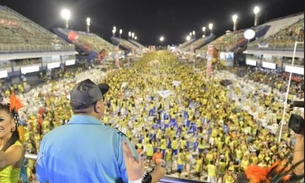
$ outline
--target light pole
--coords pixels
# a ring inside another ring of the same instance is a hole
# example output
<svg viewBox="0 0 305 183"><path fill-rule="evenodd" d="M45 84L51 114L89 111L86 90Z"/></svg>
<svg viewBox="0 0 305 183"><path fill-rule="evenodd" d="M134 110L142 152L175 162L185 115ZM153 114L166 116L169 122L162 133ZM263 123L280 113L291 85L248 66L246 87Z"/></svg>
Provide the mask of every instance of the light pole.
<svg viewBox="0 0 305 183"><path fill-rule="evenodd" d="M159 39L161 43L161 48L162 46L162 44L164 40L164 37L162 35Z"/></svg>
<svg viewBox="0 0 305 183"><path fill-rule="evenodd" d="M208 26L210 30L210 35L213 35L213 24L211 22Z"/></svg>
<svg viewBox="0 0 305 183"><path fill-rule="evenodd" d="M89 17L86 19L86 23L87 27L85 28L87 28L86 31L88 34L90 31L90 25L91 19Z"/></svg>
<svg viewBox="0 0 305 183"><path fill-rule="evenodd" d="M137 36L135 36L134 39L137 40Z"/></svg>
<svg viewBox="0 0 305 183"><path fill-rule="evenodd" d="M192 33L194 37L195 40L195 31L192 31Z"/></svg>
<svg viewBox="0 0 305 183"><path fill-rule="evenodd" d="M64 9L61 11L61 15L62 17L65 21L65 28L68 29L69 27L69 21L71 17L71 13L70 10L66 9Z"/></svg>
<svg viewBox="0 0 305 183"><path fill-rule="evenodd" d="M259 16L260 8L257 6L255 6L253 11L255 16L254 23L254 27L256 27L259 23Z"/></svg>
<svg viewBox="0 0 305 183"><path fill-rule="evenodd" d="M135 37L135 33L133 31L131 34L131 38L133 39Z"/></svg>
<svg viewBox="0 0 305 183"><path fill-rule="evenodd" d="M120 39L123 31L121 28L119 31L119 37Z"/></svg>
<svg viewBox="0 0 305 183"><path fill-rule="evenodd" d="M236 31L237 27L237 20L238 16L236 14L232 16L233 26L233 31Z"/></svg>
<svg viewBox="0 0 305 183"><path fill-rule="evenodd" d="M206 37L205 36L206 27L204 27L206 26L202 27L203 35L202 37Z"/></svg>

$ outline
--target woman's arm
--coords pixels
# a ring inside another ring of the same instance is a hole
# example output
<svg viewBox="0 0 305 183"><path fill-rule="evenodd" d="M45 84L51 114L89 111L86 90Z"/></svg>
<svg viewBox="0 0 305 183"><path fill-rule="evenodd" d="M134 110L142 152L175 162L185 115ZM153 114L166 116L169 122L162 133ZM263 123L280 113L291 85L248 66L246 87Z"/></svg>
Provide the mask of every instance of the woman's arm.
<svg viewBox="0 0 305 183"><path fill-rule="evenodd" d="M14 145L10 147L4 152L5 151L0 151L0 170L6 167L11 165L15 165L21 158L23 155L23 147L19 145Z"/></svg>

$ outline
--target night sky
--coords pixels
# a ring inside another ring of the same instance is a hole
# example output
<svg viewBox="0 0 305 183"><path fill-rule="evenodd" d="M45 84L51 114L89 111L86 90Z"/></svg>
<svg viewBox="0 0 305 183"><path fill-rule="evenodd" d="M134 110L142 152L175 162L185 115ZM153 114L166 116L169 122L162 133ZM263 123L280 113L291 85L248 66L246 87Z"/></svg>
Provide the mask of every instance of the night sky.
<svg viewBox="0 0 305 183"><path fill-rule="evenodd" d="M70 21L70 27L75 30L86 31L85 18L91 17L91 32L95 33L109 41L109 38L112 34L112 27L115 26L119 29L123 29L123 38L127 39L128 31L132 31L136 33L139 42L145 45L154 44L159 44L159 38L162 34L165 38L164 44L179 44L185 41L185 36L195 29L197 38L202 37L202 27L207 26L210 22L214 24L214 34L219 37L227 30L232 30L233 27L231 18L234 13L239 15L237 28L242 29L252 27L254 20L253 9L257 4L261 9L260 24L273 19L301 12L304 12L304 0L0 0L0 5L5 5L51 31L56 27L64 27L64 22L60 14L61 9L65 7L71 10L72 17Z"/></svg>

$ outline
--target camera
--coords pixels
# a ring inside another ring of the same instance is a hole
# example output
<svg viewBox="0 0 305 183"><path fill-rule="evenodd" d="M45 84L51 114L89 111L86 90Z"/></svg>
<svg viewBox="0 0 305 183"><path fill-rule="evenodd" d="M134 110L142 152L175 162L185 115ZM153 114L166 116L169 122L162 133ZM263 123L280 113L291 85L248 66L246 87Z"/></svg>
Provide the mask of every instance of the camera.
<svg viewBox="0 0 305 183"><path fill-rule="evenodd" d="M288 127L292 130L297 134L302 134L304 132L305 124L304 118L302 116L294 114L291 114L288 124ZM304 108L304 101L293 101L293 102L291 106L291 107L295 107Z"/></svg>

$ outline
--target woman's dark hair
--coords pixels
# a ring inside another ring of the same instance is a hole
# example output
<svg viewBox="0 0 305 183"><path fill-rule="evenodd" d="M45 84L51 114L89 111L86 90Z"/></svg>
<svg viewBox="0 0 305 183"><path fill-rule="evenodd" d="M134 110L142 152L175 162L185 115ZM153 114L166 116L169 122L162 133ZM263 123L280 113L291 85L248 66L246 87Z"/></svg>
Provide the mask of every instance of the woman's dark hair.
<svg viewBox="0 0 305 183"><path fill-rule="evenodd" d="M17 125L16 128L16 129L13 133L11 137L6 143L1 150L4 151L5 151L18 140L19 140L19 134L17 129ZM10 114L11 118L15 118L19 116L18 115L17 112L12 111L11 113L10 109L10 105L8 104L0 104L0 111L3 111L9 114Z"/></svg>

